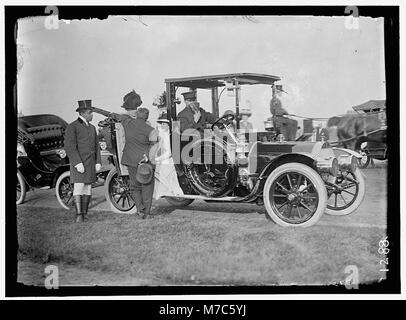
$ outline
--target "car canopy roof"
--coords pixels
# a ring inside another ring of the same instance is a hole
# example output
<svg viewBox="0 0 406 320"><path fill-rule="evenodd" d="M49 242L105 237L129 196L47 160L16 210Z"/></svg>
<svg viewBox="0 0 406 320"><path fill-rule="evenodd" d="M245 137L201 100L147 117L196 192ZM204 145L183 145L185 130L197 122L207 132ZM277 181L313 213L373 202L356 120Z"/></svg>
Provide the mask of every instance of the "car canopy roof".
<svg viewBox="0 0 406 320"><path fill-rule="evenodd" d="M41 126L46 125L60 125L64 128L66 128L67 124L67 122L60 117L56 115L50 114L36 114L38 115L34 115L24 116L18 117L18 127L21 129L25 130L29 128Z"/></svg>
<svg viewBox="0 0 406 320"><path fill-rule="evenodd" d="M386 107L386 100L370 100L364 103L356 106L353 106L353 110L357 112L362 112L360 111L367 112L376 112L383 111Z"/></svg>
<svg viewBox="0 0 406 320"><path fill-rule="evenodd" d="M263 84L272 85L275 81L279 81L280 77L271 75L251 73L233 73L229 74L212 75L192 77L174 78L165 79L165 83L170 83L175 85L179 87L186 87L200 89L225 86L226 83L236 84L237 80L239 85L244 85Z"/></svg>

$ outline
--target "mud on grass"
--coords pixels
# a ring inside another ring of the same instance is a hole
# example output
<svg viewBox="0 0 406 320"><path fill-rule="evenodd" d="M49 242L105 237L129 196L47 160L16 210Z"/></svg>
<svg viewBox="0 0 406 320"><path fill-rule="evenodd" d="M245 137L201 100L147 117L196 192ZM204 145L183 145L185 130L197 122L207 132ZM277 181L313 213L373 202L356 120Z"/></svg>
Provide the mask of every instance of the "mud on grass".
<svg viewBox="0 0 406 320"><path fill-rule="evenodd" d="M74 224L73 213L57 209L25 207L18 207L18 238L20 259L26 259L43 264L58 263L92 271L109 273L144 279L155 279L154 283L174 285L203 284L247 285L324 284L342 281L347 277L344 271L347 265L356 265L359 269L360 283L374 282L380 278L379 265L378 243L385 235L385 230L376 228L367 228L316 226L304 229L282 228L265 219L263 215L251 214L208 213L185 211L161 214L151 219L143 220L133 215L117 215L107 212L89 212L89 221L81 224Z"/></svg>

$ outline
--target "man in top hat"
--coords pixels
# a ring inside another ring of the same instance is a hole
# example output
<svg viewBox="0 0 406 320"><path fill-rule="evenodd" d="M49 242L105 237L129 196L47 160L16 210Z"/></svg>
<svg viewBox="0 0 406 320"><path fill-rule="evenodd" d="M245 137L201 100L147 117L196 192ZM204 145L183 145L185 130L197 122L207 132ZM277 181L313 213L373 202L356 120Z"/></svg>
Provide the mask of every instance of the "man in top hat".
<svg viewBox="0 0 406 320"><path fill-rule="evenodd" d="M180 123L180 127L181 133L187 129L193 129L197 130L202 134L208 123L211 124L217 120L215 116L201 108L197 100L195 91L191 91L182 93L186 106L183 110L179 112L178 117Z"/></svg>
<svg viewBox="0 0 406 320"><path fill-rule="evenodd" d="M149 215L152 203L153 192L154 188L153 169L151 165L145 164L139 166L140 162L144 162L148 163L148 157L151 146L157 142L158 136L157 131L146 122L149 116L149 109L141 107L142 102L141 97L133 91L123 97L124 103L122 106L128 113L124 115L113 113L111 117L120 122L123 126L125 134L125 144L121 161L123 165L127 166L134 196L134 200L136 205L138 214L144 218Z"/></svg>
<svg viewBox="0 0 406 320"><path fill-rule="evenodd" d="M78 101L79 106L76 110L79 114L78 119L69 124L66 128L64 145L70 164L70 177L71 181L74 185L74 189L73 193L76 213L76 222L83 222L87 213L91 197L91 184L96 181L96 172L101 169L101 159L100 148L96 128L90 122L93 116L91 100Z"/></svg>

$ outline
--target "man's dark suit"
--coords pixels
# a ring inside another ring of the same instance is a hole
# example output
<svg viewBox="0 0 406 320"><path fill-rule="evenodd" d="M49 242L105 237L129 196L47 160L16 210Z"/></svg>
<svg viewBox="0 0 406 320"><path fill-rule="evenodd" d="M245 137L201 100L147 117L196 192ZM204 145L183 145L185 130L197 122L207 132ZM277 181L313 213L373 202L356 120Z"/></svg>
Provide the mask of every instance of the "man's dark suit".
<svg viewBox="0 0 406 320"><path fill-rule="evenodd" d="M70 178L72 183L81 183L90 184L96 181L96 171L95 167L96 163L101 163L101 159L100 148L96 128L89 123L88 125L81 119L79 118L68 125L65 132L64 145L70 164L70 171L71 175ZM79 173L75 167L78 163L83 163L85 171L84 173Z"/></svg>
<svg viewBox="0 0 406 320"><path fill-rule="evenodd" d="M133 118L128 115L119 115L115 114L114 116L116 120L120 121L124 128L125 134L125 144L122 157L121 162L128 167L131 185L134 190L134 199L139 214L149 214L151 209L154 186L154 179L148 184L141 184L136 179L137 168L138 164L144 155L148 156L150 147L153 142L157 141L157 134L153 127L147 124L145 120L140 118Z"/></svg>
<svg viewBox="0 0 406 320"><path fill-rule="evenodd" d="M204 129L206 128L206 124L211 124L215 122L217 120L215 116L212 114L199 107L201 115L200 120L196 123L194 120L194 113L191 107L187 105L183 110L179 112L178 116L177 116L180 122L180 128L181 132L185 131L187 129L195 129L203 133Z"/></svg>

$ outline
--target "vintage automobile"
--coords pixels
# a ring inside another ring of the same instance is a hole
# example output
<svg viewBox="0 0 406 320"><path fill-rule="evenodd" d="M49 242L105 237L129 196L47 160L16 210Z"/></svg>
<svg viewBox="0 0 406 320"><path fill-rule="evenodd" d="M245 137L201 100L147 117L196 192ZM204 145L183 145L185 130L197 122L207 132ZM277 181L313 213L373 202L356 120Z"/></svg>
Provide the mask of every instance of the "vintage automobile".
<svg viewBox="0 0 406 320"><path fill-rule="evenodd" d="M67 125L66 121L56 115L48 114L39 114L35 115L17 117L17 172L16 195L16 204L22 204L25 200L27 191L35 188L46 189L55 188L56 195L59 202L63 208L68 209L73 205L73 188L70 182L69 160L63 147L64 141L64 132ZM99 181L94 186L103 185L102 179L106 177L111 167L110 163L111 154L106 151L102 151L102 170L98 173Z"/></svg>
<svg viewBox="0 0 406 320"><path fill-rule="evenodd" d="M171 146L178 182L183 194L175 197L171 192L164 196L168 202L176 206L187 206L196 199L212 202L252 203L265 207L267 216L280 226L307 227L315 224L325 212L334 215L345 215L354 211L362 202L365 192L365 184L363 176L357 166L357 159L361 156L354 151L338 148L329 148L325 142L307 142L285 141L278 136L278 141L262 142L257 132L242 132L238 130L240 121L239 114L241 89L256 85L271 86L281 79L277 76L249 73L235 73L218 75L165 79L166 86L164 108L170 123ZM180 131L177 106L180 102L178 89L194 91L211 94L212 109L210 111L218 117L221 94L226 88L235 99L235 115L229 114L218 118L203 135L186 136ZM125 167L120 162L124 136L122 126L110 118L108 112L98 110L108 118L101 125L110 128L112 151L114 157L115 167L109 174L105 183L106 197L115 212L136 212ZM207 161L207 150L211 151L209 158L215 157L224 161ZM204 152L195 153L196 149ZM236 126L237 132L231 129Z"/></svg>

